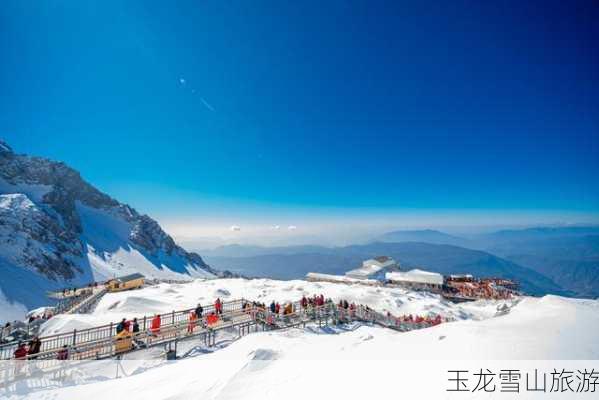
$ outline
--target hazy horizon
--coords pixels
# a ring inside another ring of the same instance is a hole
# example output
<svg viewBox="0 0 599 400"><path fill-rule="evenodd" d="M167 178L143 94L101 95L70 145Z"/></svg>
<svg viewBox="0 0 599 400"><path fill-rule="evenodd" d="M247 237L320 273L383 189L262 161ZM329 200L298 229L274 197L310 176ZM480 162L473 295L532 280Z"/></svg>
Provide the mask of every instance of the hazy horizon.
<svg viewBox="0 0 599 400"><path fill-rule="evenodd" d="M326 247L368 243L385 233L393 231L412 231L433 230L463 238L475 237L476 235L510 229L547 228L599 226L599 219L585 219L555 220L548 222L542 218L524 221L516 215L512 215L513 220L503 218L501 223L493 223L481 221L477 224L466 224L462 218L462 224L441 224L427 223L417 217L412 217L412 223L401 222L395 223L390 222L380 223L365 220L336 222L325 224L307 223L296 225L274 224L225 225L202 225L200 221L196 224L192 223L182 224L161 221L165 230L170 233L178 243L191 250L197 251L214 249L221 246L234 244L269 247L303 245L317 245Z"/></svg>

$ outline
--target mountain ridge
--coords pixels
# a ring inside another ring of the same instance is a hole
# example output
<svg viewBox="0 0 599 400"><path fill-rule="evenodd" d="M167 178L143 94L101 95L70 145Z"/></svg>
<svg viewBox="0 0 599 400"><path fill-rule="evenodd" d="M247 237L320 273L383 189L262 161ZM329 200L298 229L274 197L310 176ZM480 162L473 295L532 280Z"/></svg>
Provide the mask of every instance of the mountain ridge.
<svg viewBox="0 0 599 400"><path fill-rule="evenodd" d="M206 264L202 257L181 247L148 215L138 213L133 207L122 203L97 189L82 178L79 172L62 162L53 161L45 158L14 153L6 143L0 141L0 258L5 266L9 264L29 273L41 276L47 281L45 287L36 289L36 295L24 298L8 298L8 301L22 303L29 307L41 306L45 296L44 290L69 285L81 284L133 272L140 272L151 278L187 279L193 277L214 277L220 274ZM0 290L6 293L11 282L4 278L0 285ZM26 275L19 274L19 284L26 284Z"/></svg>
<svg viewBox="0 0 599 400"><path fill-rule="evenodd" d="M421 268L445 274L462 273L471 273L475 275L504 277L520 281L525 291L534 294L553 293L563 295L572 294L563 289L549 278L535 271L481 250L474 250L452 245L411 242L395 243L376 242L368 244L329 248L328 247L306 246L306 251L301 252L302 246L291 246L288 252L280 249L278 255L266 250L261 254L238 257L232 257L205 255L206 259L217 268L226 268L245 275L264 277L268 276L280 279L292 279L303 278L307 272L316 272L340 274L358 266L365 259L380 255L388 255L399 261L403 268ZM251 252L257 251L255 246L250 248ZM242 245L238 250L244 250Z"/></svg>

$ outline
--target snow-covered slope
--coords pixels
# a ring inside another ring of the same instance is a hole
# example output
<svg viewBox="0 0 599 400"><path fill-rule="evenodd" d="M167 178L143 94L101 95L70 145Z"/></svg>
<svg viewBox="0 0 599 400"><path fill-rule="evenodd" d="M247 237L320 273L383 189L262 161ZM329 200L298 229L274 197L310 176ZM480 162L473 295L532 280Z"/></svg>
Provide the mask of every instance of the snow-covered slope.
<svg viewBox="0 0 599 400"><path fill-rule="evenodd" d="M133 291L110 293L104 296L92 314L80 315L57 315L43 326L43 331L47 334L63 332L119 321L124 317L130 318L194 307L199 303L210 304L218 297L225 301L243 298L263 302L267 304L274 300L282 303L288 301L297 301L304 295L308 296L322 294L335 300L345 299L356 304L365 304L379 311L388 311L395 315L409 314L418 315L439 314L450 319L473 319L478 320L493 317L497 312L497 307L506 303L505 301L481 301L469 303L456 304L446 301L437 295L425 292L416 292L400 288L374 287L323 282L310 282L301 280L287 281L264 279L238 279L227 279L197 280L188 283L174 284L162 284ZM507 305L512 305L513 301L508 301Z"/></svg>
<svg viewBox="0 0 599 400"><path fill-rule="evenodd" d="M436 311L463 318L436 327L404 333L368 326L359 326L352 329L318 329L314 327L271 332L253 333L212 352L199 346L187 358L174 363L136 359L113 362L92 362L79 365L76 373L40 383L36 376L18 385L6 386L7 399L19 398L102 399L110 392L129 399L242 399L399 398L453 398L447 391L447 369L466 368L473 370L483 368L525 368L529 371L576 366L596 367L597 362L558 361L599 359L599 301L568 299L560 297L524 298L514 304L507 315L495 316L496 302L473 303L468 305L453 305L433 296L395 289L382 290L376 293L360 285L322 284L299 281L288 282L265 280L217 280L187 284L164 285L135 292L113 294L104 298L98 310L90 317L99 321L104 313L111 312L124 316L134 312L170 309L200 300L213 300L214 296L226 297L259 297L265 300L295 299L302 294L324 293L334 298L338 296L400 313ZM454 398L495 398L484 392L459 394ZM534 393L521 393L522 398L533 398ZM586 400L586 394L575 394Z"/></svg>
<svg viewBox="0 0 599 400"><path fill-rule="evenodd" d="M188 252L176 245L172 238L161 229L157 222L99 191L81 178L78 173L64 164L41 158L15 154L7 144L0 143L0 296L8 306L0 309L0 320L14 318L14 313L3 312L4 309L20 310L23 306L32 308L47 304L46 291L70 285L77 285L135 272L140 272L149 278L188 279L199 277L213 277L217 274L197 254Z"/></svg>

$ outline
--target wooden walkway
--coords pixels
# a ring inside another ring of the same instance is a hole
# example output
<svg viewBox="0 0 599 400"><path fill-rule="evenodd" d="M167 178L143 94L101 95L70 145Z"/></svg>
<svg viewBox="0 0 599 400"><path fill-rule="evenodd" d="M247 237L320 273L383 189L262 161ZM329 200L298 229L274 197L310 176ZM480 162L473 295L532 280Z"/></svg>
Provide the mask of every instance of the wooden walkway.
<svg viewBox="0 0 599 400"><path fill-rule="evenodd" d="M407 322L389 315L385 315L363 306L359 306L353 310L341 308L330 302L322 306L302 308L299 302L292 303L294 312L287 314L276 314L264 309L251 306L252 302L242 299L223 303L223 311L216 324L206 325L205 319L201 319L190 325L188 318L193 308L161 314L161 326L158 332L150 332L151 316L138 317L140 332L128 338L116 339L116 324L113 323L97 327L41 337L42 344L40 353L27 357L39 360L56 359L59 352L66 347L69 353L68 360L106 359L157 346L162 346L170 348L178 342L193 339L201 339L207 347L216 344L216 335L223 330L236 330L239 338L253 331L281 329L302 326L314 322L320 326L342 324L356 321L369 323L399 331L407 331L432 326L432 322ZM16 346L14 342L0 346L0 359L11 359ZM203 306L205 316L215 311L213 306Z"/></svg>

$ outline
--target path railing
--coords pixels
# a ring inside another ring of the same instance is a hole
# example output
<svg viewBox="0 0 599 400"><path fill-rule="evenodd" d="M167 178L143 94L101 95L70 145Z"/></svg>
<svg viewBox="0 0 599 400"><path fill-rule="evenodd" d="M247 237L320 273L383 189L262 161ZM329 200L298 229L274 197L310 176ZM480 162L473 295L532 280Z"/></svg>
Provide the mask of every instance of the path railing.
<svg viewBox="0 0 599 400"><path fill-rule="evenodd" d="M92 343L113 338L116 334L116 328L119 322L114 322L100 326L78 330L76 329L70 332L48 335L40 338L41 342L40 354L47 352L56 352L65 346L72 347L88 343ZM187 309L160 314L162 326L175 325L182 321L187 322L189 314L194 308ZM0 345L0 360L11 359L18 343L16 340L12 342ZM243 301L242 299L222 303L223 312L240 310ZM149 328L152 319L154 315L147 315L137 318L140 326L140 330L145 331ZM203 307L205 313L215 312L214 305L207 305Z"/></svg>
<svg viewBox="0 0 599 400"><path fill-rule="evenodd" d="M249 331L251 325L260 325L265 329L280 329L305 325L310 322L317 322L319 326L352 322L357 321L370 323L403 332L433 326L441 322L421 319L416 321L381 313L361 305L354 308L343 308L329 301L321 306L302 307L299 301L293 302L290 313L273 313L269 309L253 306L246 300L241 299L222 303L222 311L216 323L208 324L205 318L190 322L189 316L193 308L160 314L161 326L157 332L150 329L153 316L145 316L137 319L141 331L122 338L116 338L116 322L97 327L46 336L41 338L42 344L39 354L27 355L28 359L47 359L56 358L61 350L66 349L69 353L69 359L99 359L154 346L202 336L208 345L213 345L216 331L238 327L240 336ZM12 358L16 343L0 346L0 359L8 359ZM214 305L203 306L204 316L215 312Z"/></svg>

